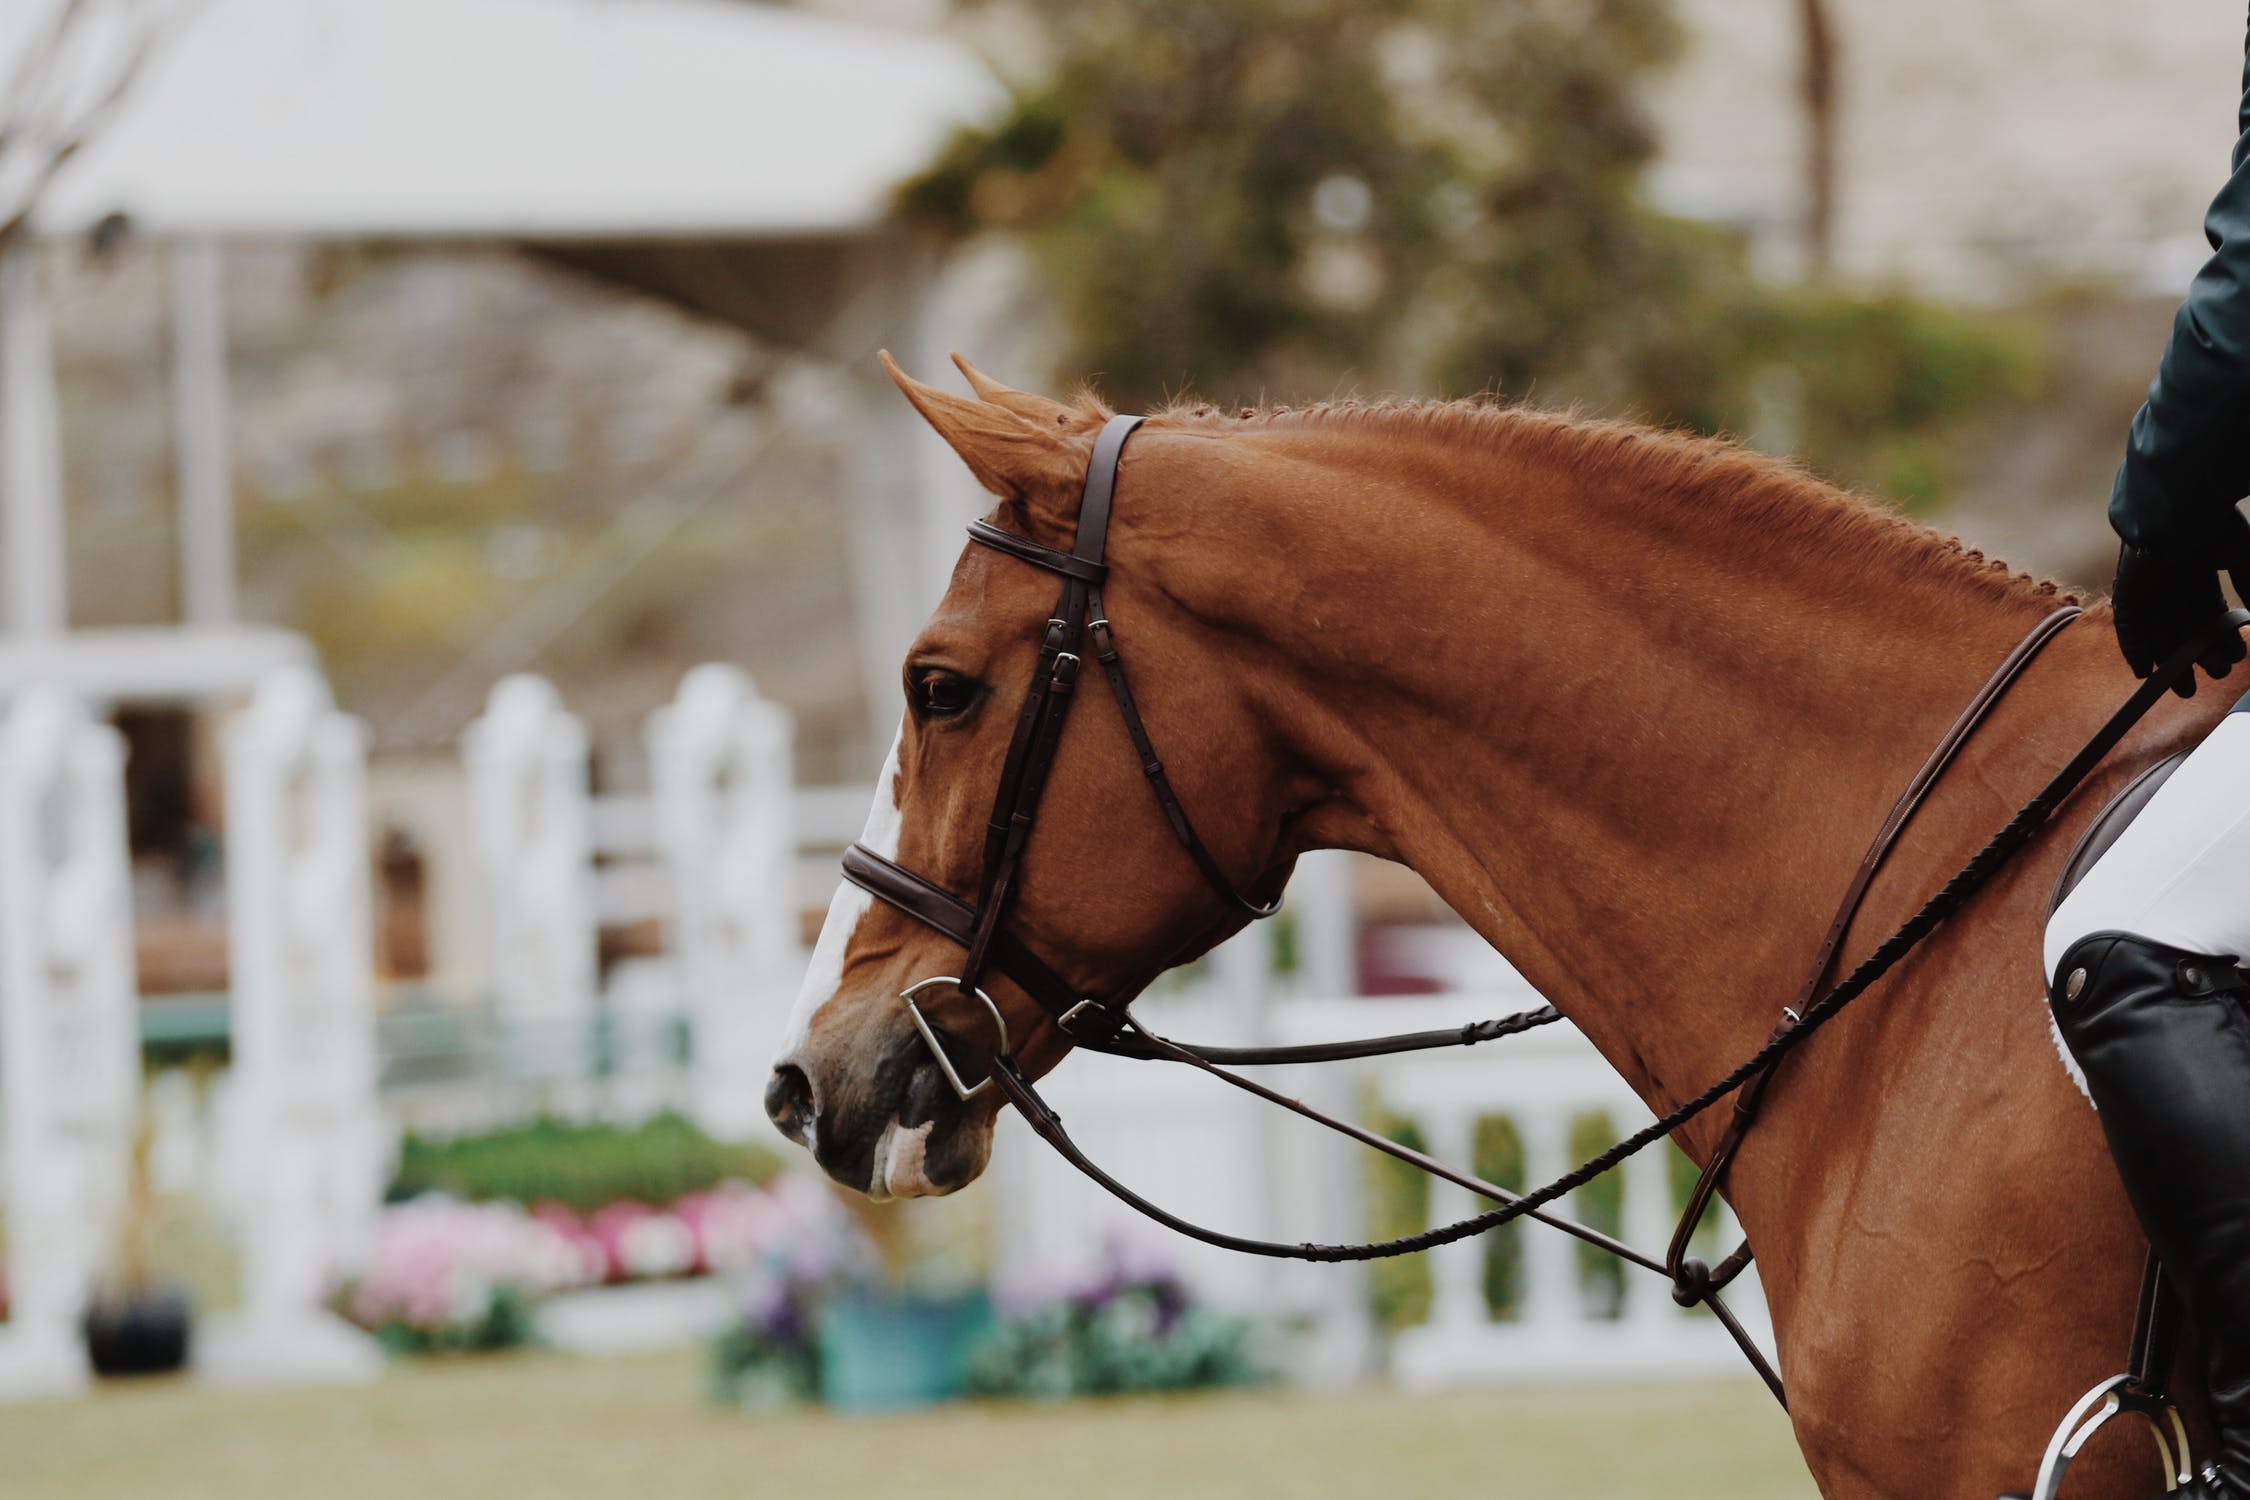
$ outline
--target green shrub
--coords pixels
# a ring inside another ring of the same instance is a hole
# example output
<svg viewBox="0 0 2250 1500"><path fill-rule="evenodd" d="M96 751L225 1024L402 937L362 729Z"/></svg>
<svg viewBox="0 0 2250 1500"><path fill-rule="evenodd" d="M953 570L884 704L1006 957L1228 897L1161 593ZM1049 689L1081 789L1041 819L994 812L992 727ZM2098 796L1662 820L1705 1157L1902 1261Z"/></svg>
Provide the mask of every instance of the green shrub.
<svg viewBox="0 0 2250 1500"><path fill-rule="evenodd" d="M472 1201L510 1200L526 1204L553 1201L585 1214L626 1199L660 1206L732 1179L762 1184L779 1172L779 1162L761 1147L716 1141L683 1116L667 1112L632 1128L602 1123L572 1123L548 1118L484 1133L437 1140L411 1134L403 1142L399 1167L387 1196L400 1202L434 1190Z"/></svg>
<svg viewBox="0 0 2250 1500"><path fill-rule="evenodd" d="M1523 1224L1510 1224L1483 1236L1483 1287L1486 1306L1497 1317L1515 1317L1521 1306L1520 1288ZM1526 1182L1522 1142L1512 1122L1502 1117L1489 1117L1479 1121L1474 1136L1471 1169L1480 1176L1511 1192L1522 1192ZM1478 1209L1489 1206L1478 1200Z"/></svg>
<svg viewBox="0 0 2250 1500"><path fill-rule="evenodd" d="M1404 1163L1372 1153L1367 1157L1368 1231L1371 1238L1385 1240L1419 1232L1428 1226L1430 1181L1422 1172ZM1372 1313L1379 1327L1394 1329L1419 1324L1428 1318L1431 1291L1428 1267L1421 1254L1373 1261L1368 1264L1368 1288ZM1369 1114L1370 1128L1396 1142L1419 1151L1427 1148L1419 1132L1400 1117L1374 1107Z"/></svg>
<svg viewBox="0 0 2250 1500"><path fill-rule="evenodd" d="M1576 1256L1580 1286L1594 1315L1613 1318L1622 1310L1626 1264L1597 1247L1577 1241ZM1615 1171L1594 1180L1567 1200L1568 1212L1588 1227L1616 1237L1623 1233L1623 1174ZM1620 1134L1608 1113L1591 1110L1572 1117L1567 1152L1572 1166L1607 1149Z"/></svg>

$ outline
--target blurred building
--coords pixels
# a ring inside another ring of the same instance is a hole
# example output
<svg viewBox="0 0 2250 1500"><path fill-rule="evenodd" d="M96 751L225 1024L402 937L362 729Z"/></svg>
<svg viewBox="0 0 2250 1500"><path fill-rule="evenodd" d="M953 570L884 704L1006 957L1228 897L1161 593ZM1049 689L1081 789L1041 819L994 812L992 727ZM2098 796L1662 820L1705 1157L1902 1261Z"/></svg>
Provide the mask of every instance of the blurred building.
<svg viewBox="0 0 2250 1500"><path fill-rule="evenodd" d="M889 188L998 96L984 67L954 42L727 0L223 0L177 9L136 73L118 61L155 5L100 8L76 48L47 60L39 8L0 18L0 56L63 100L13 141L68 138L70 81L84 74L95 128L50 180L1 162L0 187L28 193L29 216L0 276L6 578L0 682L59 681L116 717L130 738L145 980L153 989L216 988L225 978L214 883L218 787L214 726L272 664L316 658L374 733L387 880L416 907L448 911L462 825L456 739L499 677L531 669L554 676L592 730L597 787L644 787L642 724L698 660L736 662L797 713L802 765L816 782L864 778L887 741L897 654L943 582L931 539L974 512L973 486L947 468L874 362L880 346L926 368L992 282L973 260L948 267L885 222ZM449 963L448 942L400 933L394 968ZM112 115L99 107L103 72L129 80Z"/></svg>

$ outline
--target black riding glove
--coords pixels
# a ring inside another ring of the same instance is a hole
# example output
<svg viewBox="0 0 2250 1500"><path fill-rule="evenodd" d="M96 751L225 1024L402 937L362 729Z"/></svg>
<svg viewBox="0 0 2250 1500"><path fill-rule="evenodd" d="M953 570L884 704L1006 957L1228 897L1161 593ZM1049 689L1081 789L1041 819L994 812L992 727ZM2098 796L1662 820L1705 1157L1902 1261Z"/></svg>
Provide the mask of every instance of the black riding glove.
<svg viewBox="0 0 2250 1500"><path fill-rule="evenodd" d="M2207 638L2211 644L2196 657L2199 665L2214 678L2225 677L2233 664L2246 658L2240 633L2218 629L2228 606L2218 583L2221 566L2227 570L2239 594L2250 599L2250 522L2230 508L2210 545L2191 554L2174 551L2157 552L2127 544L2121 547L2113 589L2114 622L2122 654L2136 675L2145 678L2188 642ZM2178 696L2192 697L2196 686L2192 671L2173 685Z"/></svg>

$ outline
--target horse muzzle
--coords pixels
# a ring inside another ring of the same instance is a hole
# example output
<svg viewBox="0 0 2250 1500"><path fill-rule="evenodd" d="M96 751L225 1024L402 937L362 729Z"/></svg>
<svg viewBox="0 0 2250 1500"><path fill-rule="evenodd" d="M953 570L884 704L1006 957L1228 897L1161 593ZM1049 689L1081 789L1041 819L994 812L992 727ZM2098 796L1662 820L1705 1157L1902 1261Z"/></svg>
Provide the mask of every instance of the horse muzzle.
<svg viewBox="0 0 2250 1500"><path fill-rule="evenodd" d="M987 1063L982 1051L932 1026L917 1013L915 1026L886 1038L871 1069L858 1051L828 1062L802 1052L783 1058L774 1068L763 1093L766 1111L780 1133L808 1149L829 1177L874 1199L943 1195L959 1189L981 1173L989 1159L994 1114L971 1080L983 1080Z"/></svg>

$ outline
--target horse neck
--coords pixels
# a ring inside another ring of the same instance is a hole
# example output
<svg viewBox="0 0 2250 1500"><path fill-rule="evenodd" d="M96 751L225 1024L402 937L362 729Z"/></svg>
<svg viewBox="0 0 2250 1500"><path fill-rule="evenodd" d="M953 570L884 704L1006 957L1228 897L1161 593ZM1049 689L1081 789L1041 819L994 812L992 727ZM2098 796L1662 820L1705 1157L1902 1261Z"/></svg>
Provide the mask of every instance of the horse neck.
<svg viewBox="0 0 2250 1500"><path fill-rule="evenodd" d="M1764 1040L1795 990L1874 830L1923 757L2009 648L2059 602L2052 594L1761 459L1702 444L1523 416L1519 441L1495 418L1491 442L1380 442L1345 425L1243 434L1261 461L1227 463L1228 514L1173 528L1168 589L1200 616L1229 624L1233 659L1258 663L1241 684L1285 735L1311 794L1297 831L1304 847L1353 847L1404 862L1571 1018L1654 1108L1693 1092ZM1213 558L1285 558L1264 589Z"/></svg>

